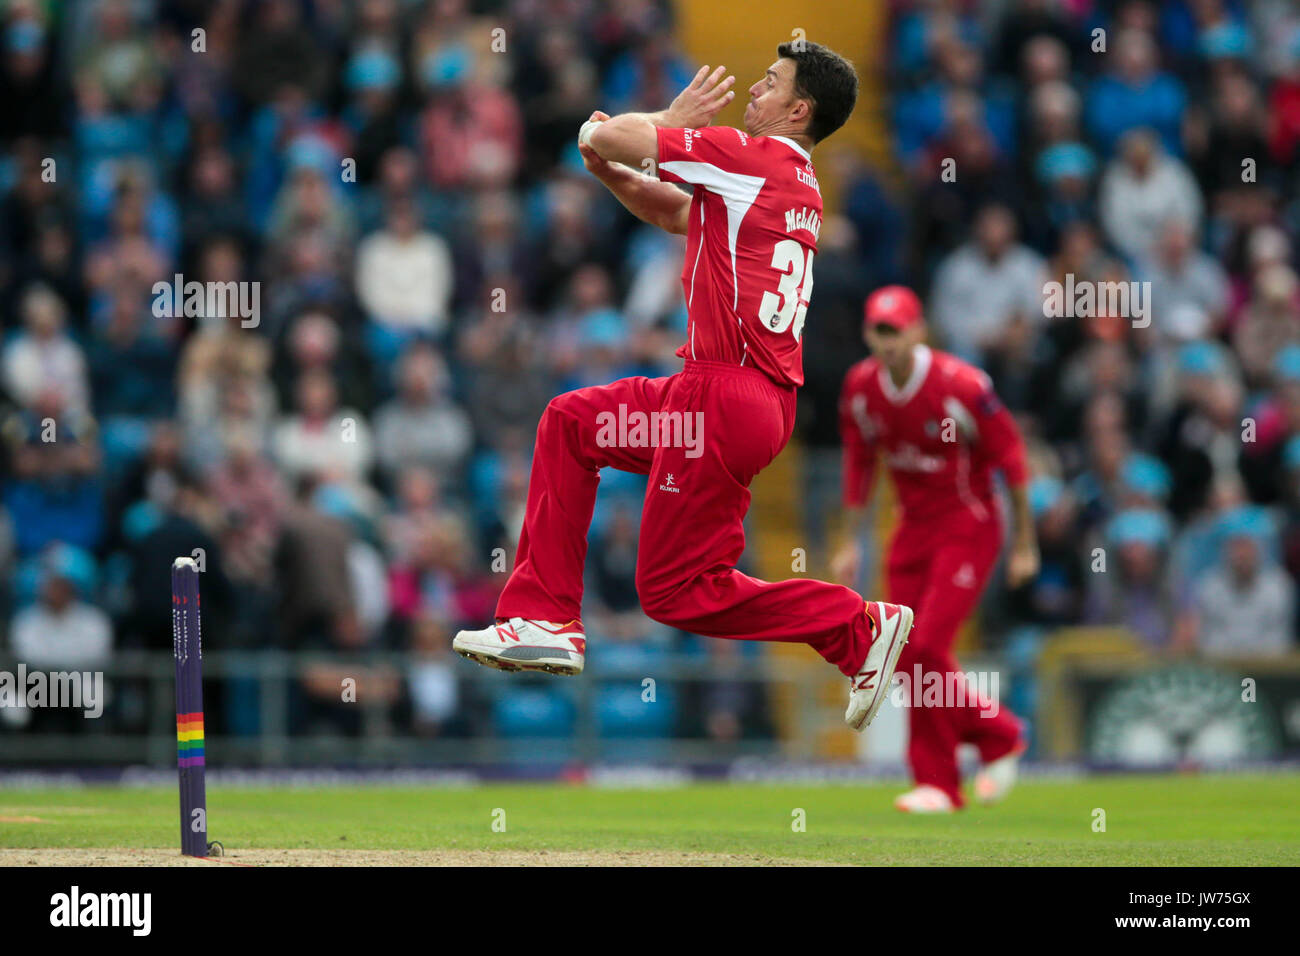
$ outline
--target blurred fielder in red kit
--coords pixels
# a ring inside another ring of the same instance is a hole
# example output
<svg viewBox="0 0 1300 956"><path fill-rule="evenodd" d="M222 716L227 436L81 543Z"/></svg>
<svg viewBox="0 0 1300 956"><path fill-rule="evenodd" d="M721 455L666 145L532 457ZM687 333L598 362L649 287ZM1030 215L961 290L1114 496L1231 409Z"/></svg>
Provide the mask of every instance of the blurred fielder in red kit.
<svg viewBox="0 0 1300 956"><path fill-rule="evenodd" d="M896 800L898 809L913 812L950 812L963 806L957 757L958 743L976 745L984 767L975 782L976 795L987 803L1002 798L1014 783L1017 759L1024 748L1020 721L965 684L952 650L960 624L973 611L997 561L1004 536L993 472L1002 471L1013 504L1013 544L1008 563L1008 579L1013 588L1037 574L1039 559L1027 495L1024 447L1017 427L982 370L926 345L922 303L909 288L892 285L875 291L866 302L864 335L873 355L854 366L846 376L841 397L841 429L844 452L843 496L852 539L835 557L835 575L846 584L856 579L862 562L857 538L873 483L877 453L881 454L894 480L903 514L888 551L886 574L889 600L913 607L917 623L897 667L909 685L910 738L908 756L916 787ZM919 675L942 686L942 703L917 706L921 692L910 687Z"/></svg>

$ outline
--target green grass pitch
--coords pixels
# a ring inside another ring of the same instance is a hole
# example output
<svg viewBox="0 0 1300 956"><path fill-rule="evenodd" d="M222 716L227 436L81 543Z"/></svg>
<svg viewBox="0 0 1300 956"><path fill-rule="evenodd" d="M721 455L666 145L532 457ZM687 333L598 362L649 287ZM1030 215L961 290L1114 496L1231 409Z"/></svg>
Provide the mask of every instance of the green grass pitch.
<svg viewBox="0 0 1300 956"><path fill-rule="evenodd" d="M567 784L489 785L471 787L365 786L269 789L208 787L209 836L229 847L329 851L343 850L664 853L681 856L723 854L755 862L794 860L847 864L1182 865L1300 865L1300 776L1290 774L1247 775L1096 776L1073 779L1024 781L998 808L974 807L951 817L909 817L890 808L900 785L703 784L651 789L609 789ZM178 813L175 788L0 789L0 849L177 848ZM1093 830L1096 809L1105 811L1105 833ZM496 810L504 811L505 832L493 831ZM807 829L795 832L796 810L803 810Z"/></svg>

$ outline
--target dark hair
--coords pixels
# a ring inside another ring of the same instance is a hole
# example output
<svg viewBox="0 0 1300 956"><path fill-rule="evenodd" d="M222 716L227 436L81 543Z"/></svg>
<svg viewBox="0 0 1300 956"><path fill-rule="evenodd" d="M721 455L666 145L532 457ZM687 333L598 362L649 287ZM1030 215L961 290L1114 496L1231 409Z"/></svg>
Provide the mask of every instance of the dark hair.
<svg viewBox="0 0 1300 956"><path fill-rule="evenodd" d="M796 67L794 82L795 96L811 101L812 113L807 132L814 142L819 142L838 130L845 122L854 108L858 90L858 76L851 62L823 45L807 41L791 41L780 44L777 49L779 57L794 60Z"/></svg>

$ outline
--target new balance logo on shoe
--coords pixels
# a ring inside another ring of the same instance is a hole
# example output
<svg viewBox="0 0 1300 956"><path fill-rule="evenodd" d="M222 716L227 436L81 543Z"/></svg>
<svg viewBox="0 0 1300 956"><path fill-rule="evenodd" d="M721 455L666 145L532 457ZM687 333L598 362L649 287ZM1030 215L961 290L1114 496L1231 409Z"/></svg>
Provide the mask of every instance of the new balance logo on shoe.
<svg viewBox="0 0 1300 956"><path fill-rule="evenodd" d="M854 730L861 730L870 724L879 708L913 624L913 612L909 607L870 601L864 608L871 636L865 659L859 671L851 678L849 704L844 717L846 724Z"/></svg>
<svg viewBox="0 0 1300 956"><path fill-rule="evenodd" d="M578 674L583 670L585 659L585 636L580 621L575 619L562 624L548 621L532 621L517 616L481 630L459 632L453 641L453 648L465 657L483 665L509 671L543 671L556 674Z"/></svg>
<svg viewBox="0 0 1300 956"><path fill-rule="evenodd" d="M858 674L856 689L860 690L864 690L868 688L872 680L876 676L877 672L875 669Z"/></svg>

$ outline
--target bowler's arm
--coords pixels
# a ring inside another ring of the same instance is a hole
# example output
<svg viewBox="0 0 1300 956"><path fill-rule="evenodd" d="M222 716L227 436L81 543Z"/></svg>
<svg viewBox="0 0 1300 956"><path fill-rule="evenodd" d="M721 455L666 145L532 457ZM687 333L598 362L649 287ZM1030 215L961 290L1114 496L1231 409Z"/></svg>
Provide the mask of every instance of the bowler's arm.
<svg viewBox="0 0 1300 956"><path fill-rule="evenodd" d="M598 111L592 114L589 127L580 137L580 148L586 165L636 217L674 233L686 234L689 221L690 197L673 186L635 171L654 167L659 158L658 128L677 129L706 127L734 97L734 75L724 78L725 68L720 66L710 74L708 66L703 66L667 109L652 113L626 113L611 117Z"/></svg>
<svg viewBox="0 0 1300 956"><path fill-rule="evenodd" d="M657 128L696 128L709 126L718 112L734 99L734 76L723 77L726 69L720 66L710 74L708 66L702 66L688 86L673 100L667 109L652 113L627 113L605 118L592 133L589 142L602 159L642 169L644 159L657 160L658 151Z"/></svg>
<svg viewBox="0 0 1300 956"><path fill-rule="evenodd" d="M627 113L614 116L600 123L591 133L590 144L600 157L608 162L617 162L636 168L645 168L645 159L657 162L658 148L657 127L667 127L667 111L655 113Z"/></svg>
<svg viewBox="0 0 1300 956"><path fill-rule="evenodd" d="M645 222L676 234L687 234L691 196L674 185L653 178L627 166L605 161L589 146L580 146L585 165L633 215Z"/></svg>

